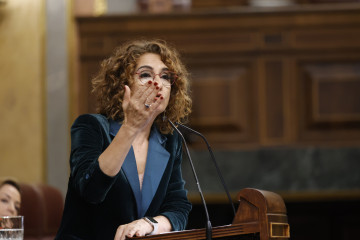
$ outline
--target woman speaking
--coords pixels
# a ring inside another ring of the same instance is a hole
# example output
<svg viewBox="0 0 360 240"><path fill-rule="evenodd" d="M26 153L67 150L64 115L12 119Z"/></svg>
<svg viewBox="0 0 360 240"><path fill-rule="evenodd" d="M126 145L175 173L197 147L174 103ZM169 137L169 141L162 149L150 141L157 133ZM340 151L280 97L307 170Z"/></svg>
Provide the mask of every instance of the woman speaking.
<svg viewBox="0 0 360 240"><path fill-rule="evenodd" d="M140 40L127 43L119 47L111 57L102 62L100 71L93 80L93 90L98 102L98 114L88 114L79 116L71 127L71 147L70 166L71 170L62 221L56 239L62 240L71 239L113 239L120 240L133 236L141 236L185 229L191 205L187 198L181 171L182 151L181 138L174 132L166 119L176 122L183 122L191 111L191 100L189 96L189 87L188 74L176 50L159 40Z"/></svg>

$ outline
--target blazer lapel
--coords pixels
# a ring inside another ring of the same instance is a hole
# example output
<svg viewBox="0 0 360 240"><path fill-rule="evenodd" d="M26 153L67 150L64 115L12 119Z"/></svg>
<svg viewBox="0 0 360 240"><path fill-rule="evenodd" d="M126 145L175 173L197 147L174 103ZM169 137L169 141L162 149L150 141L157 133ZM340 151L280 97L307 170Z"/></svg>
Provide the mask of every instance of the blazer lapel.
<svg viewBox="0 0 360 240"><path fill-rule="evenodd" d="M138 219L144 216L157 190L166 167L169 160L170 154L165 148L166 137L160 134L156 127L152 127L150 134L146 165L145 170L143 181L142 189L140 192L140 187L135 156L132 146L129 151L122 166L122 170L123 170L126 176L134 194L136 201L138 212ZM110 120L110 134L114 137L122 125L112 120Z"/></svg>
<svg viewBox="0 0 360 240"><path fill-rule="evenodd" d="M138 216L139 219L141 215L141 210L142 196L141 194L139 181L137 169L136 161L134 153L133 148L131 147L127 155L121 168L125 175L129 183L134 195L136 201ZM110 135L115 136L119 130L121 126L122 125L112 120L110 120Z"/></svg>
<svg viewBox="0 0 360 240"><path fill-rule="evenodd" d="M166 167L169 160L170 154L163 146L166 140L166 138L161 135L155 127L153 127L150 135L146 165L141 194L142 192L142 205L141 216L145 216L145 214L157 190Z"/></svg>
<svg viewBox="0 0 360 240"><path fill-rule="evenodd" d="M141 195L139 180L138 175L136 162L134 152L132 146L128 153L122 166L122 169L124 172L133 191L136 201L138 213L138 218L141 218L142 200L142 193Z"/></svg>

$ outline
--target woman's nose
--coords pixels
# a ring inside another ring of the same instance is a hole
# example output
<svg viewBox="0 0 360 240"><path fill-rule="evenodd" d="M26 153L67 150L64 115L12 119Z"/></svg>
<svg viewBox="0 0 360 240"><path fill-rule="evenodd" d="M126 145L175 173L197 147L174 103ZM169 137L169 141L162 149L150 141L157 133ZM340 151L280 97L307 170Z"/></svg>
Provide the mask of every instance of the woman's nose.
<svg viewBox="0 0 360 240"><path fill-rule="evenodd" d="M155 85L160 88L164 87L163 86L163 82L159 75L156 75L154 79Z"/></svg>
<svg viewBox="0 0 360 240"><path fill-rule="evenodd" d="M16 209L14 205L10 204L9 203L8 209L7 209L9 213L10 216L12 216L16 215Z"/></svg>

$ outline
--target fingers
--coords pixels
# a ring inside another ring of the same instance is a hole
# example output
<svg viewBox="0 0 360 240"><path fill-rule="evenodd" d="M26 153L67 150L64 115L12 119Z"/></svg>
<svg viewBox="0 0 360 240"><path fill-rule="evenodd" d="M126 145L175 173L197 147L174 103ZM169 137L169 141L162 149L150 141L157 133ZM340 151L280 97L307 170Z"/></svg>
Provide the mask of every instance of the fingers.
<svg viewBox="0 0 360 240"><path fill-rule="evenodd" d="M144 100L147 98L152 91L156 90L156 85L155 87L154 82L150 81L149 82L145 84L135 92L133 96L135 99Z"/></svg>
<svg viewBox="0 0 360 240"><path fill-rule="evenodd" d="M133 237L134 235L129 232L127 228L129 227L127 227L129 224L126 225L122 225L118 227L114 240L125 240L127 236L128 237Z"/></svg>
<svg viewBox="0 0 360 240"><path fill-rule="evenodd" d="M114 240L124 240L127 238L125 237L141 236L145 236L149 227L146 222L140 219L124 225L120 225L117 230Z"/></svg>
<svg viewBox="0 0 360 240"><path fill-rule="evenodd" d="M123 225L122 225L120 226L119 226L116 232L116 234L114 238L114 240L122 240L123 229Z"/></svg>
<svg viewBox="0 0 360 240"><path fill-rule="evenodd" d="M157 82L154 86L152 91L145 92L144 96L146 97L144 104L146 106L147 110L156 110L158 106L161 102L163 100L163 96L158 92L162 90L158 87Z"/></svg>
<svg viewBox="0 0 360 240"><path fill-rule="evenodd" d="M160 95L161 89L158 85L151 81L150 81L144 85L136 85L131 89L127 86L125 86L125 90L123 98L122 106L124 115L124 119L123 123L135 130L138 131L142 129L155 119L160 112L159 107L161 103L164 98Z"/></svg>
<svg viewBox="0 0 360 240"><path fill-rule="evenodd" d="M143 105L148 104L146 105L151 105L157 100L156 97L161 89L160 88L157 82L149 81L144 87L135 92L133 96L135 98L133 99L138 99L138 103Z"/></svg>
<svg viewBox="0 0 360 240"><path fill-rule="evenodd" d="M156 82L149 81L146 85L142 86L141 87L136 89L135 92L131 92L129 87L125 85L125 91L122 105L124 112L128 112L125 110L133 111L131 112L136 111L144 112L145 109L149 114L149 110L155 110L160 103L163 98L160 94L161 89Z"/></svg>
<svg viewBox="0 0 360 240"><path fill-rule="evenodd" d="M152 104L157 101L156 97L159 93L160 89L157 85L154 85L153 90L148 93L150 94L148 94L146 99L146 103L150 102L150 104Z"/></svg>

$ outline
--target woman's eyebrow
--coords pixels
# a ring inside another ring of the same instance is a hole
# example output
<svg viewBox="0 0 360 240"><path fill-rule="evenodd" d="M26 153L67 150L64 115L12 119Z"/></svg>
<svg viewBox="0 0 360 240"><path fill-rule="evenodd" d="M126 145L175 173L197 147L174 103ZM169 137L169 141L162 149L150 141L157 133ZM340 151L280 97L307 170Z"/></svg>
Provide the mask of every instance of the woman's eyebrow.
<svg viewBox="0 0 360 240"><path fill-rule="evenodd" d="M11 196L9 194L5 193L4 192L5 197L8 197L6 198L11 199Z"/></svg>
<svg viewBox="0 0 360 240"><path fill-rule="evenodd" d="M148 65L142 65L144 66L140 66L137 70L138 71L144 68L153 70L153 67L152 67ZM165 67L160 70L162 71L166 71L170 70L166 67Z"/></svg>
<svg viewBox="0 0 360 240"><path fill-rule="evenodd" d="M6 198L7 200L11 199L11 196L6 193L1 193L0 196L2 198Z"/></svg>
<svg viewBox="0 0 360 240"><path fill-rule="evenodd" d="M140 66L137 70L138 71L143 68L145 68L153 70L153 68L152 67L147 65L142 65L144 66Z"/></svg>

